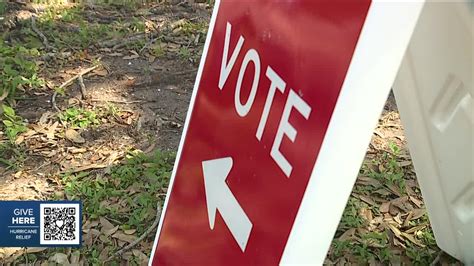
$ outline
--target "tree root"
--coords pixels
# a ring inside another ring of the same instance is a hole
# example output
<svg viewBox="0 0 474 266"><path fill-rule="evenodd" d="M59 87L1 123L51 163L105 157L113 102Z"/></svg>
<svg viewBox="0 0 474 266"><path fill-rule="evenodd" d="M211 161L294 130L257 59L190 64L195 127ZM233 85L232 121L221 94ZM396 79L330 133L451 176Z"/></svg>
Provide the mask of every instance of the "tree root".
<svg viewBox="0 0 474 266"><path fill-rule="evenodd" d="M51 100L52 107L58 112L62 111L57 107L56 100L57 95L59 90L66 88L68 86L77 79L79 79L79 84L81 87L81 93L84 98L85 98L85 87L83 81L83 75L85 75L99 67L99 65L97 65L86 69L82 71L78 74L69 79L60 85L58 89L53 94Z"/></svg>
<svg viewBox="0 0 474 266"><path fill-rule="evenodd" d="M31 17L31 25L32 29L42 40L44 47L49 51L53 51L54 49L54 47L49 44L48 40L44 34L37 28L36 23L36 19L34 15L32 16Z"/></svg>

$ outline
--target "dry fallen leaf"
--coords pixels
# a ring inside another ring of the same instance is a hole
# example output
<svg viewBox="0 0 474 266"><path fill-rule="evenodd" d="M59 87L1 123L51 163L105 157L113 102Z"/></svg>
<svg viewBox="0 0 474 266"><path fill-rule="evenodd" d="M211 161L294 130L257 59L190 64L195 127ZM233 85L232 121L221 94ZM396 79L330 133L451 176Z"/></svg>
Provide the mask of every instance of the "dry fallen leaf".
<svg viewBox="0 0 474 266"><path fill-rule="evenodd" d="M116 233L112 235L112 237L125 242L131 243L137 239L137 237L132 235L127 235L122 232L116 232Z"/></svg>
<svg viewBox="0 0 474 266"><path fill-rule="evenodd" d="M394 225L390 223L388 223L388 226L391 231L395 234L395 236L401 239L402 239L402 232Z"/></svg>
<svg viewBox="0 0 474 266"><path fill-rule="evenodd" d="M100 217L99 220L102 227L101 231L102 230L109 230L115 227L114 225L105 218L104 217Z"/></svg>
<svg viewBox="0 0 474 266"><path fill-rule="evenodd" d="M144 253L137 249L133 249L135 250L132 250L133 255L139 259L141 263L142 262L147 262L148 260L148 256L144 254Z"/></svg>
<svg viewBox="0 0 474 266"><path fill-rule="evenodd" d="M82 227L83 230L90 229L95 227L98 226L99 222L100 221L95 220L91 221L92 220L87 220Z"/></svg>
<svg viewBox="0 0 474 266"><path fill-rule="evenodd" d="M7 97L9 94L9 90L4 90L2 95L0 97L0 101L2 101L7 98Z"/></svg>
<svg viewBox="0 0 474 266"><path fill-rule="evenodd" d="M131 60L136 59L140 57L139 55L133 54L134 55L125 56L121 59L127 60Z"/></svg>
<svg viewBox="0 0 474 266"><path fill-rule="evenodd" d="M407 227L409 226L409 222L410 222L413 216L413 211L410 211L405 219L403 223L403 227Z"/></svg>
<svg viewBox="0 0 474 266"><path fill-rule="evenodd" d="M382 186L381 182L373 178L363 176L359 176L357 180L357 184L364 185L370 185L374 187L374 188L378 188L378 187Z"/></svg>
<svg viewBox="0 0 474 266"><path fill-rule="evenodd" d="M20 137L19 135L15 141L15 144L18 145L22 143L25 139L25 136L24 135L20 135Z"/></svg>
<svg viewBox="0 0 474 266"><path fill-rule="evenodd" d="M424 209L413 209L415 210L411 210L413 211L413 215L412 220L415 220L421 218L426 212L426 210Z"/></svg>
<svg viewBox="0 0 474 266"><path fill-rule="evenodd" d="M49 139L54 139L56 128L57 128L59 124L60 123L56 121L53 125L49 127L46 133L46 137Z"/></svg>
<svg viewBox="0 0 474 266"><path fill-rule="evenodd" d="M86 148L82 148L70 147L72 148L68 148L68 150L71 154L75 154L84 153L88 150Z"/></svg>
<svg viewBox="0 0 474 266"><path fill-rule="evenodd" d="M62 253L57 253L48 259L50 260L48 261L52 262L56 263L60 265L68 265L69 263L68 256L66 254Z"/></svg>
<svg viewBox="0 0 474 266"><path fill-rule="evenodd" d="M378 194L382 196L388 196L392 194L391 192L384 188L381 188L377 190L372 193Z"/></svg>
<svg viewBox="0 0 474 266"><path fill-rule="evenodd" d="M423 206L423 202L422 201L417 199L417 198L410 196L409 198L411 202L412 202L419 208L421 208Z"/></svg>
<svg viewBox="0 0 474 266"><path fill-rule="evenodd" d="M43 251L47 249L48 248L40 247L34 247L32 248L27 248L27 252L30 253L38 253Z"/></svg>
<svg viewBox="0 0 474 266"><path fill-rule="evenodd" d="M372 201L372 198L362 195L357 195L358 198L368 204L372 206L377 206L377 205L373 199Z"/></svg>
<svg viewBox="0 0 474 266"><path fill-rule="evenodd" d="M390 204L390 202L385 202L381 204L379 208L379 209L381 213L385 213L389 212Z"/></svg>
<svg viewBox="0 0 474 266"><path fill-rule="evenodd" d="M371 210L367 208L361 208L359 211L359 215L363 217L365 220L369 222L373 220L373 215Z"/></svg>
<svg viewBox="0 0 474 266"><path fill-rule="evenodd" d="M73 265L79 265L80 256L80 252L81 251L77 250L71 254L70 257L70 264Z"/></svg>
<svg viewBox="0 0 474 266"><path fill-rule="evenodd" d="M128 230L124 230L124 233L128 235L132 235L138 230L134 229L130 229Z"/></svg>
<svg viewBox="0 0 474 266"><path fill-rule="evenodd" d="M386 186L391 192L399 197L403 196L402 195L399 188L396 185L392 184L386 184Z"/></svg>
<svg viewBox="0 0 474 266"><path fill-rule="evenodd" d="M402 232L402 236L407 239L411 242L423 248L426 247L425 245L418 240L416 239L415 238L413 235L405 233Z"/></svg>
<svg viewBox="0 0 474 266"><path fill-rule="evenodd" d="M120 57L124 55L122 53L116 52L117 53L112 53L108 54L108 56L115 57Z"/></svg>
<svg viewBox="0 0 474 266"><path fill-rule="evenodd" d="M103 68L104 69L97 69L92 72L94 74L99 76L104 77L108 75L108 73L107 69Z"/></svg>
<svg viewBox="0 0 474 266"><path fill-rule="evenodd" d="M398 164L400 167L404 167L409 166L413 163L412 162L407 160L405 161L398 162Z"/></svg>
<svg viewBox="0 0 474 266"><path fill-rule="evenodd" d="M104 234L104 235L109 236L113 234L118 231L119 226L115 226L115 227L109 229L103 230L100 231Z"/></svg>
<svg viewBox="0 0 474 266"><path fill-rule="evenodd" d="M148 57L148 62L151 63L153 63L156 59L156 57L151 55Z"/></svg>
<svg viewBox="0 0 474 266"><path fill-rule="evenodd" d="M67 129L65 133L65 138L75 143L80 143L78 144L85 143L85 139L79 133L73 129Z"/></svg>
<svg viewBox="0 0 474 266"><path fill-rule="evenodd" d="M130 261L133 255L134 254L130 251L128 252L126 252L122 254L122 258L127 261Z"/></svg>
<svg viewBox="0 0 474 266"><path fill-rule="evenodd" d="M109 256L110 251L110 247L105 247L101 252L99 256L99 258L101 261L105 261Z"/></svg>
<svg viewBox="0 0 474 266"><path fill-rule="evenodd" d="M399 224L402 225L403 223L403 221L401 219L401 213L398 213L397 215L393 217L393 220Z"/></svg>
<svg viewBox="0 0 474 266"><path fill-rule="evenodd" d="M348 240L352 238L353 238L354 235L356 230L355 228L351 228L349 229L342 234L339 238L340 241Z"/></svg>

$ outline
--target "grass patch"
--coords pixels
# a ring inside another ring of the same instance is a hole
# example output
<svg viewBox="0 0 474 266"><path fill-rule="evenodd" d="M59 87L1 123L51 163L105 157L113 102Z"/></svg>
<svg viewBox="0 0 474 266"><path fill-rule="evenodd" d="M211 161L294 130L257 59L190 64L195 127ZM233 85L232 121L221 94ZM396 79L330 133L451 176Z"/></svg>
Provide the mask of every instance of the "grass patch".
<svg viewBox="0 0 474 266"><path fill-rule="evenodd" d="M94 45L98 45L101 41L111 39L123 37L129 34L136 33L144 33L146 28L144 21L137 18L133 18L129 21L112 21L109 23L100 23L88 21L87 16L83 6L78 5L73 7L67 7L56 6L50 7L44 15L42 15L38 21L38 27L47 37L56 48L63 49L84 49ZM144 42L139 40L135 43L130 44L128 48L143 48ZM34 37L36 37L33 32L28 32Z"/></svg>
<svg viewBox="0 0 474 266"><path fill-rule="evenodd" d="M5 133L11 144L14 144L17 136L18 134L26 131L27 129L26 125L23 121L23 118L19 116L15 113L14 109L6 105L2 105L3 114L2 115L2 120L4 128Z"/></svg>
<svg viewBox="0 0 474 266"><path fill-rule="evenodd" d="M58 114L59 119L64 123L71 127L82 128L87 128L90 126L97 125L100 123L99 116L94 110L87 110L83 108L71 107L61 112L63 113Z"/></svg>
<svg viewBox="0 0 474 266"><path fill-rule="evenodd" d="M65 193L68 199L72 199L83 200L85 220L92 220L102 217L107 217L113 220L120 221L122 230L137 229L138 234L142 234L150 223L147 221L153 221L156 209L156 205L159 198L157 194L164 191L168 184L174 160L174 153L164 152L156 152L153 156L148 156L142 153L136 152L131 152L123 164L113 167L107 176L95 175L86 172L72 175L66 175L63 177Z"/></svg>
<svg viewBox="0 0 474 266"><path fill-rule="evenodd" d="M398 187L401 193L406 193L405 174L404 169L398 164L397 158L400 152L400 148L394 143L389 143L390 152L383 152L382 156L372 161L372 165L377 167L376 169L368 167L365 164L361 173L378 180L383 183L387 182Z"/></svg>
<svg viewBox="0 0 474 266"><path fill-rule="evenodd" d="M359 210L364 207L368 207L366 206L368 205L356 198L351 197L348 202L345 209L340 223L342 228L357 228L361 226L366 222L359 214Z"/></svg>
<svg viewBox="0 0 474 266"><path fill-rule="evenodd" d="M122 231L131 230L135 231L134 235L138 237L145 232L156 218L156 205L164 199L164 194L168 185L175 157L175 153L158 151L151 155L146 155L141 152L134 151L129 153L121 164L108 169L105 174L99 174L92 172L82 172L75 174L65 174L61 178L64 187L65 197L70 200L82 200L83 206L83 224L100 220L101 217L110 221ZM99 239L90 246L86 245L75 251L84 261L88 265L103 265L103 261L100 257L106 248L108 257L121 248L111 236L100 235ZM41 253L35 254L28 258L29 262L47 260L57 253L69 253L63 248L53 248ZM127 261L131 265L140 265L140 259L133 254ZM120 257L111 262L106 265L119 265ZM20 263L27 261L23 256L16 261ZM62 196L57 195L55 200L62 200ZM101 230L100 224L94 230ZM143 250L146 254L152 250Z"/></svg>
<svg viewBox="0 0 474 266"><path fill-rule="evenodd" d="M427 248L421 248L416 246L409 243L408 244L405 252L407 256L411 259L411 263L414 265L430 265L436 256L436 254L431 250Z"/></svg>
<svg viewBox="0 0 474 266"><path fill-rule="evenodd" d="M367 161L362 167L359 179L354 191L361 198L353 196L349 199L340 222L338 230L327 258L336 263L346 263L367 265L373 263L386 265L409 262L413 265L427 265L431 263L439 251L426 212L422 217L405 221L410 211L389 204L389 209L381 210L382 206L396 199L406 199L405 204L410 204L411 208L419 210L415 203L409 201L407 195L417 197L415 190L411 185L411 190L407 190L405 182L406 171L400 162L400 147L390 142L388 151L381 151L372 161ZM394 191L397 187L402 195ZM395 187L393 191L385 188ZM419 229L411 231L409 230L415 227ZM403 232L398 236L396 232Z"/></svg>
<svg viewBox="0 0 474 266"><path fill-rule="evenodd" d="M6 170L16 170L14 171L21 169L22 166L26 158L26 156L24 150L22 149L17 145L16 145L9 143L0 143L0 165L4 165L6 168Z"/></svg>
<svg viewBox="0 0 474 266"><path fill-rule="evenodd" d="M14 109L6 105L2 105L2 109L3 113L0 117L2 120L2 133L9 139L5 142L0 143L0 164L5 165L7 170L11 169L15 170L20 169L26 157L23 150L15 143L17 136L21 133L27 130L26 124L23 122L23 118L19 116L15 113Z"/></svg>
<svg viewBox="0 0 474 266"><path fill-rule="evenodd" d="M208 27L208 23L203 21L194 22L187 20L186 20L181 27L182 27L182 33L187 36L190 37L200 34L204 37L207 33Z"/></svg>
<svg viewBox="0 0 474 266"><path fill-rule="evenodd" d="M350 254L355 257L359 264L363 264L375 259L379 261L384 263L388 263L394 256L390 250L389 245L389 240L388 236L386 232L369 232L361 236L361 238L358 242L346 240L334 240L332 244L332 248L330 252L329 256L333 261L347 254Z"/></svg>

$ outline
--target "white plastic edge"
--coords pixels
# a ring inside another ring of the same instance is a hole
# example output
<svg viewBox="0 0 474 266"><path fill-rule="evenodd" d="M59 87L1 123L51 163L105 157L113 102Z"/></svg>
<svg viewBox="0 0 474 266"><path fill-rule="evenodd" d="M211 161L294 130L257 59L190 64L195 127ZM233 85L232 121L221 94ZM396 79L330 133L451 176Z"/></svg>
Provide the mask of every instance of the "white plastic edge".
<svg viewBox="0 0 474 266"><path fill-rule="evenodd" d="M166 197L161 214L160 220L156 234L154 243L148 266L151 266L153 261L153 260L159 240L160 235L167 209L168 204L172 191L177 170L180 160L190 121L194 107L195 102L204 67L207 56L212 35L214 31L214 27L216 22L217 15L221 0L216 0L210 22L208 32L199 66L190 102L189 108L187 114L186 119L180 141L175 162L172 173Z"/></svg>
<svg viewBox="0 0 474 266"><path fill-rule="evenodd" d="M350 195L379 116L395 78L424 3L424 1L403 2L374 0L371 5L346 77L317 160L313 170L279 265L320 265L324 263L327 253L348 199Z"/></svg>

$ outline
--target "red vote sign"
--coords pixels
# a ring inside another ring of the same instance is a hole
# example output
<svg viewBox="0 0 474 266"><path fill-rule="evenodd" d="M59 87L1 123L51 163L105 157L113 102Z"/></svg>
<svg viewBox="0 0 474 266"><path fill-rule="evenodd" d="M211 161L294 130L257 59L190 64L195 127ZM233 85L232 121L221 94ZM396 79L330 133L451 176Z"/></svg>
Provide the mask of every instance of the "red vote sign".
<svg viewBox="0 0 474 266"><path fill-rule="evenodd" d="M323 141L365 20L371 1L302 1L240 1L224 0L217 4L197 79L196 85L168 196L153 253L152 263L158 265L274 265L279 263Z"/></svg>

